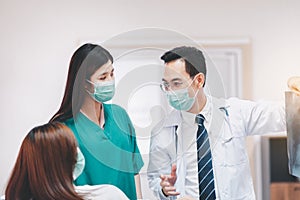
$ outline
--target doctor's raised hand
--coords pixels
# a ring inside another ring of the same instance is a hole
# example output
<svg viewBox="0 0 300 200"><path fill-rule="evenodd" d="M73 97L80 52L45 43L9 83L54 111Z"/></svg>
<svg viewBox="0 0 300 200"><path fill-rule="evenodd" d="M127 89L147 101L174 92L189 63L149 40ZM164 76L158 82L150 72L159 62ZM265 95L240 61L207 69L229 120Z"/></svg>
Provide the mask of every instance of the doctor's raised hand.
<svg viewBox="0 0 300 200"><path fill-rule="evenodd" d="M148 176L149 185L157 199L166 200L190 197L201 200L230 199L251 200L256 199L253 184L246 148L246 137L254 135L262 135L266 133L278 133L286 130L284 106L272 102L262 101L257 102L235 98L224 99L206 94L205 86L207 70L212 70L206 67L206 61L202 51L194 47L180 46L164 53L161 58L164 62L164 68L162 78L161 88L169 103L174 109L163 118L152 130L149 155ZM294 86L296 91L300 91L300 78L292 78L290 84ZM175 162L179 166L177 172L171 164ZM162 174L169 173L171 170L171 176L159 176ZM213 81L219 79L212 74ZM177 176L177 180L172 178ZM176 189L174 186L176 180Z"/></svg>
<svg viewBox="0 0 300 200"><path fill-rule="evenodd" d="M288 87L294 92L298 95L300 95L300 77L298 76L294 76L296 77L290 77L288 80Z"/></svg>
<svg viewBox="0 0 300 200"><path fill-rule="evenodd" d="M167 196L176 196L180 194L180 193L176 191L176 187L174 186L176 182L177 179L176 170L177 169L176 164L172 164L171 173L168 175L160 175L161 180L160 185L162 189L164 195Z"/></svg>

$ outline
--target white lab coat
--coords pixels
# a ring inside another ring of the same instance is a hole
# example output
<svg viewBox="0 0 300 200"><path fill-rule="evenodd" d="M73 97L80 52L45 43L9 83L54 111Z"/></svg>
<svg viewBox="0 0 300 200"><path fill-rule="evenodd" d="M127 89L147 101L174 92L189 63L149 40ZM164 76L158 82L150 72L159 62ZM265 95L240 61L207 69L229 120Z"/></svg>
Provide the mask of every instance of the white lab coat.
<svg viewBox="0 0 300 200"><path fill-rule="evenodd" d="M91 185L75 186L75 188L76 192L80 195L86 200L117 200L115 199L122 200L129 200L123 192L118 188L112 185L104 184L102 185Z"/></svg>
<svg viewBox="0 0 300 200"><path fill-rule="evenodd" d="M123 192L118 188L112 185L104 184L102 185L91 185L75 186L75 191L85 199L83 200L117 200L115 199L122 200L129 200ZM5 196L3 194L0 199L3 200L5 200Z"/></svg>
<svg viewBox="0 0 300 200"><path fill-rule="evenodd" d="M283 104L277 104L269 102L254 102L232 98L225 100L212 98L212 121L208 133L211 147L215 182L216 195L216 199L221 200L254 200L255 196L250 169L249 162L246 150L245 137L251 135L285 131L286 127L285 120L285 112ZM178 138L179 135L185 136L181 131L182 116L180 111L174 110L152 130L152 134L150 148L150 156L148 170L148 179L150 187L158 199L176 199L176 197L170 197L166 198L162 193L160 183L160 174L170 174L172 163L177 163L177 180L175 186L177 190L181 193L178 197L182 197L186 195L191 195L185 193L186 164L184 155L185 149L182 149L182 139ZM175 133L175 126L179 127Z"/></svg>

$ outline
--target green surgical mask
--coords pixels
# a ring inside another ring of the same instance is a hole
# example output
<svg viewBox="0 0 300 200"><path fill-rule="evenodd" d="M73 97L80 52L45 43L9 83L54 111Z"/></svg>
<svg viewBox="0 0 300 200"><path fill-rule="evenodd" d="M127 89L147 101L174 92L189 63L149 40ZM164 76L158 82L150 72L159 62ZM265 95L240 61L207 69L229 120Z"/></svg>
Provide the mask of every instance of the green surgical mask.
<svg viewBox="0 0 300 200"><path fill-rule="evenodd" d="M194 97L189 97L189 95L188 91L189 85L188 87L183 89L172 91L170 91L166 92L167 97L170 105L176 109L176 110L180 110L187 111L191 109L195 101L195 98L198 92L198 90Z"/></svg>
<svg viewBox="0 0 300 200"><path fill-rule="evenodd" d="M85 166L85 159L82 153L78 147L77 148L77 161L74 168L73 173L73 179L76 180L80 175L83 171Z"/></svg>
<svg viewBox="0 0 300 200"><path fill-rule="evenodd" d="M115 84L114 80L110 81L100 82L94 83L88 80L86 80L94 86L94 92L92 93L88 92L94 100L100 103L108 101L112 99L114 95L115 91Z"/></svg>

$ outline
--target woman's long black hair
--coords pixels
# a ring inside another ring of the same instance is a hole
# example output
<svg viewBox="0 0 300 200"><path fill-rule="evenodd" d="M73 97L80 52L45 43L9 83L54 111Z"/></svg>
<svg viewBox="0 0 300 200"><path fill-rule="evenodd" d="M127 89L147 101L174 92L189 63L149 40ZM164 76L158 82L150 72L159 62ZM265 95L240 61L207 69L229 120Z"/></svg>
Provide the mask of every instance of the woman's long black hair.
<svg viewBox="0 0 300 200"><path fill-rule="evenodd" d="M62 122L73 117L79 112L84 100L86 93L85 88L86 80L90 78L98 69L110 60L113 64L113 58L111 54L107 50L102 47L98 45L87 43L78 48L74 53L71 59L69 66L68 76L63 99L61 105L59 109L50 120L50 122L57 121Z"/></svg>

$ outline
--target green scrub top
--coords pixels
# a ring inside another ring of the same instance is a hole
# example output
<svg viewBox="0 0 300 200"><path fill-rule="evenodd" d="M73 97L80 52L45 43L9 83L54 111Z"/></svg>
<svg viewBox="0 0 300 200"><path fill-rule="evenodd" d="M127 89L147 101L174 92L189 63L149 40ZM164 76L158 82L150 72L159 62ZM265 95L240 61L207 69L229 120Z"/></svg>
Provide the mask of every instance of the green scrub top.
<svg viewBox="0 0 300 200"><path fill-rule="evenodd" d="M134 175L138 174L144 163L140 154L136 141L135 131L131 121L126 111L118 105L112 104L103 104L104 110L105 124L103 129L98 125L93 122L80 112L75 117L68 120L65 123L73 132L77 140L79 147L85 158L85 167L82 173L74 182L75 185L85 185L110 184L115 186L122 190L126 194L129 199L137 199L135 186Z"/></svg>

